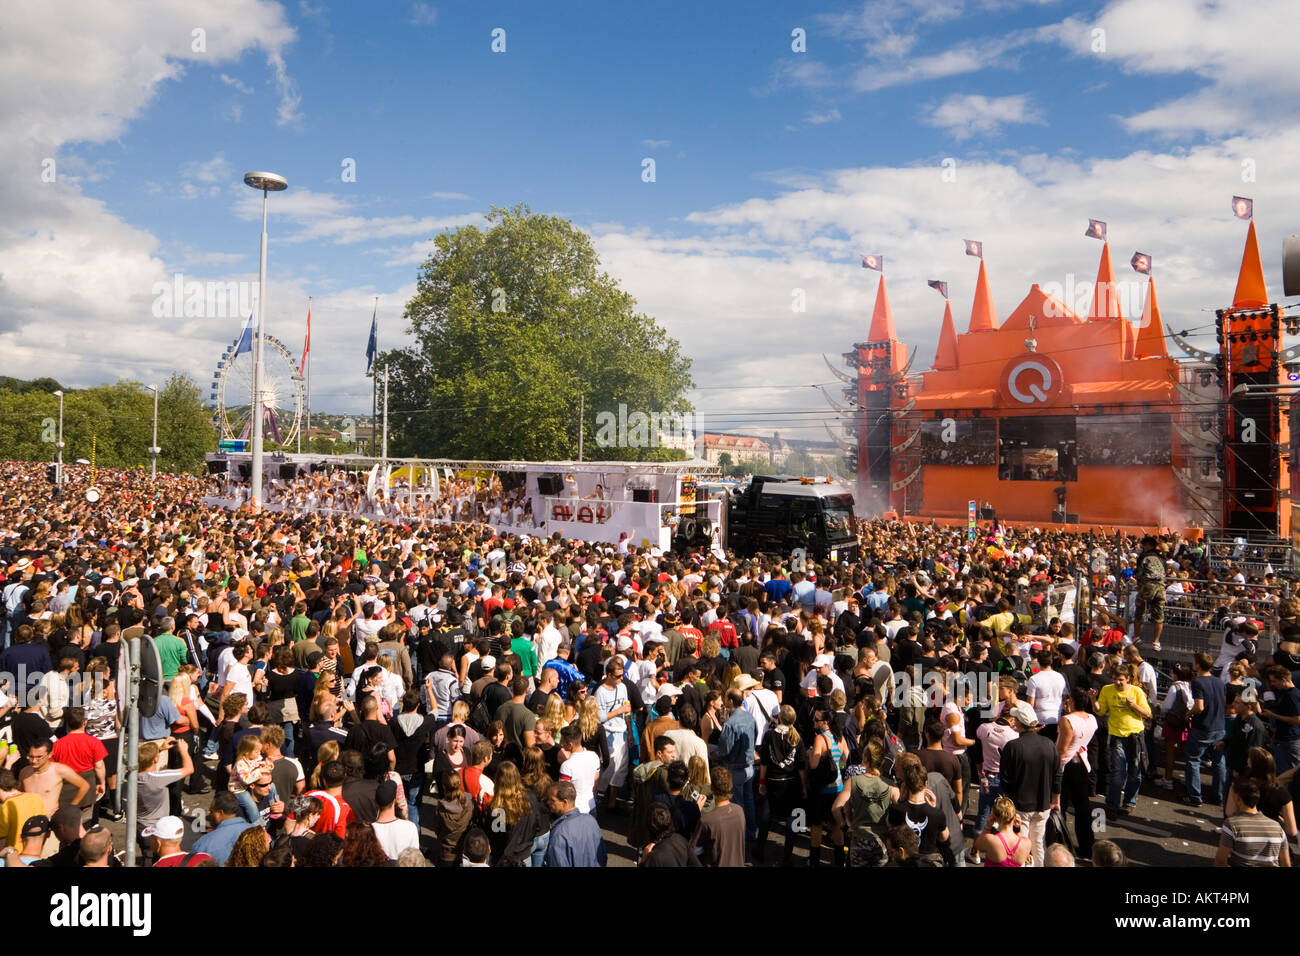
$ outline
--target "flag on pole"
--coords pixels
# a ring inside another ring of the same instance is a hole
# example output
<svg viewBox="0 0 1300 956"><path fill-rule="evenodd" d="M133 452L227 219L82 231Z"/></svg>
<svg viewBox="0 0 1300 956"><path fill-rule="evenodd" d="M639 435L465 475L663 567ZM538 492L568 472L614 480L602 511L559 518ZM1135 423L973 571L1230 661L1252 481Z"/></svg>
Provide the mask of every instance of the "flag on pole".
<svg viewBox="0 0 1300 956"><path fill-rule="evenodd" d="M1147 275L1151 275L1152 267L1152 260L1150 256L1136 251L1131 258L1131 266L1136 272Z"/></svg>
<svg viewBox="0 0 1300 956"><path fill-rule="evenodd" d="M949 296L948 285L947 281L935 280L928 280L926 285L936 290L947 300Z"/></svg>
<svg viewBox="0 0 1300 956"><path fill-rule="evenodd" d="M883 257L876 255L861 255L862 268L871 269L879 272L883 272Z"/></svg>
<svg viewBox="0 0 1300 956"><path fill-rule="evenodd" d="M306 327L306 334L300 367L300 377L304 374L310 346L310 323L311 319L310 300L307 314Z"/></svg>
<svg viewBox="0 0 1300 956"><path fill-rule="evenodd" d="M1107 237L1107 226L1106 222L1093 219L1089 219L1088 223L1088 227L1085 232L1085 236L1098 239L1105 241Z"/></svg>
<svg viewBox="0 0 1300 956"><path fill-rule="evenodd" d="M1233 213L1237 218L1249 220L1253 218L1253 199L1238 196L1234 196L1232 200L1232 209Z"/></svg>
<svg viewBox="0 0 1300 956"><path fill-rule="evenodd" d="M374 359L377 353L377 304L372 319L372 323L366 352L367 362L367 366L366 373L369 374L372 370Z"/></svg>
<svg viewBox="0 0 1300 956"><path fill-rule="evenodd" d="M977 257L982 259L982 241L967 240L963 240L965 245L965 255Z"/></svg>
<svg viewBox="0 0 1300 956"><path fill-rule="evenodd" d="M244 353L252 351L252 339L254 311L249 317L243 325L234 355L232 358Z"/></svg>

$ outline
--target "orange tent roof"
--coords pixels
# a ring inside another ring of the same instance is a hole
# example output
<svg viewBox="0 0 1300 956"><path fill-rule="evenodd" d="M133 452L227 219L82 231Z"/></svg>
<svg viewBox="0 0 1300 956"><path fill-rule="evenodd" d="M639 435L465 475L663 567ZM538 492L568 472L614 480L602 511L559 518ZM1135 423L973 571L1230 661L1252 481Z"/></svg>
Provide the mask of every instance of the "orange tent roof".
<svg viewBox="0 0 1300 956"><path fill-rule="evenodd" d="M1153 278L1149 278L1148 293L1144 304L1142 325L1139 330L1134 352L1134 357L1168 357L1163 324L1155 291Z"/></svg>
<svg viewBox="0 0 1300 956"><path fill-rule="evenodd" d="M1088 319L1090 321L1107 321L1123 318L1120 306L1118 291L1110 256L1108 243L1104 243L1095 286L1092 306Z"/></svg>
<svg viewBox="0 0 1300 956"><path fill-rule="evenodd" d="M981 257L975 293L968 332L992 331L998 329L998 321L989 286L984 262Z"/></svg>
<svg viewBox="0 0 1300 956"><path fill-rule="evenodd" d="M1035 318L1036 328L1077 325L1083 323L1083 319L1058 299L1043 292L1039 285L1034 284L1029 293L1002 325L1002 329L1022 329L1028 331L1030 316Z"/></svg>
<svg viewBox="0 0 1300 956"><path fill-rule="evenodd" d="M945 309L937 351L932 368L936 370L954 370L958 368L958 361L957 338L950 303L945 300Z"/></svg>
<svg viewBox="0 0 1300 956"><path fill-rule="evenodd" d="M870 329L867 341L872 342L892 341L897 339L890 303L887 292L885 277L881 274Z"/></svg>
<svg viewBox="0 0 1300 956"><path fill-rule="evenodd" d="M1252 219L1249 227L1233 301L1233 309L1260 308L1269 304L1254 222Z"/></svg>

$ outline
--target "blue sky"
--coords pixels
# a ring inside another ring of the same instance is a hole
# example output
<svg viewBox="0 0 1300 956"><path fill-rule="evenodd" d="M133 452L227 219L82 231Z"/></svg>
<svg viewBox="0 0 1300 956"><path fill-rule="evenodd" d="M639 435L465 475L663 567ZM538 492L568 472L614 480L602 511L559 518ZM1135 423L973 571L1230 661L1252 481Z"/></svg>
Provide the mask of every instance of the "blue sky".
<svg viewBox="0 0 1300 956"><path fill-rule="evenodd" d="M606 267L695 359L696 405L706 425L822 439L831 416L811 384L832 381L822 362L865 336L877 277L857 267L857 252L883 253L901 337L918 348L917 371L932 358L943 305L923 280L947 278L960 331L969 312L976 263L962 255L960 237L983 238L997 309L1005 318L1034 282L1091 282L1100 247L1081 236L1088 216L1109 220L1117 265L1138 248L1153 255L1167 324L1194 329L1230 297L1243 231L1227 210L1232 194L1254 196L1269 277L1277 285L1279 239L1297 228L1296 78L1283 30L1288 4L1271 0L1234 12L1210 3L1139 0L1087 3L957 0L792 4L326 3L210 0L109 16L92 3L67 0L49 8L22 0L0 12L0 99L8 157L33 180L0 185L0 339L16 362L7 374L52 374L77 386L128 376L149 382L178 367L206 385L221 348L237 335L239 317L160 318L150 313L154 284L179 271L195 281L255 281L260 199L240 181L246 169L271 169L289 178L289 191L272 197L268 331L299 349L307 295L314 295L315 408L356 413L370 405L363 356L373 296L380 295L381 346L404 344L400 316L431 236L514 202L571 219L591 234ZM60 170L53 184L36 175L50 157ZM356 160L356 182L340 181L343 160ZM791 313L793 290L804 290L807 312ZM505 53L491 51L493 29L505 30ZM806 52L792 52L794 29L806 31ZM655 160L655 182L641 181L645 157ZM942 179L945 158L955 163L956 181ZM205 49L194 50L192 29L204 29Z"/></svg>

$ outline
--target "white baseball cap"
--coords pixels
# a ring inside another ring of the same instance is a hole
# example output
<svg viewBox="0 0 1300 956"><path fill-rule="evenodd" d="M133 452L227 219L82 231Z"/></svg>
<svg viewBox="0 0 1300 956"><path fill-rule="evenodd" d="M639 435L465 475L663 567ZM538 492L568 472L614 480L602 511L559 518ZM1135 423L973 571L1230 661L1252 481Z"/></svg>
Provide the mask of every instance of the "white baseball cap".
<svg viewBox="0 0 1300 956"><path fill-rule="evenodd" d="M185 827L184 822L177 816L164 816L156 824L144 828L142 832L144 836L153 836L166 841L180 840L184 836Z"/></svg>

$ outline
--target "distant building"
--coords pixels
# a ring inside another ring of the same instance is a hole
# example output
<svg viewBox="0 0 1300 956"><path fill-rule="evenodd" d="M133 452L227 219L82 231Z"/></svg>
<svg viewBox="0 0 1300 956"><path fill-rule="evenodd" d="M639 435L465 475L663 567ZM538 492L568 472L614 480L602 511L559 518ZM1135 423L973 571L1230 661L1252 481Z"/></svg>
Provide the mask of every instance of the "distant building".
<svg viewBox="0 0 1300 956"><path fill-rule="evenodd" d="M708 461L710 464L717 465L722 454L728 454L733 463L760 457L771 465L771 447L761 439L749 436L707 433L700 436L695 444L695 456Z"/></svg>

